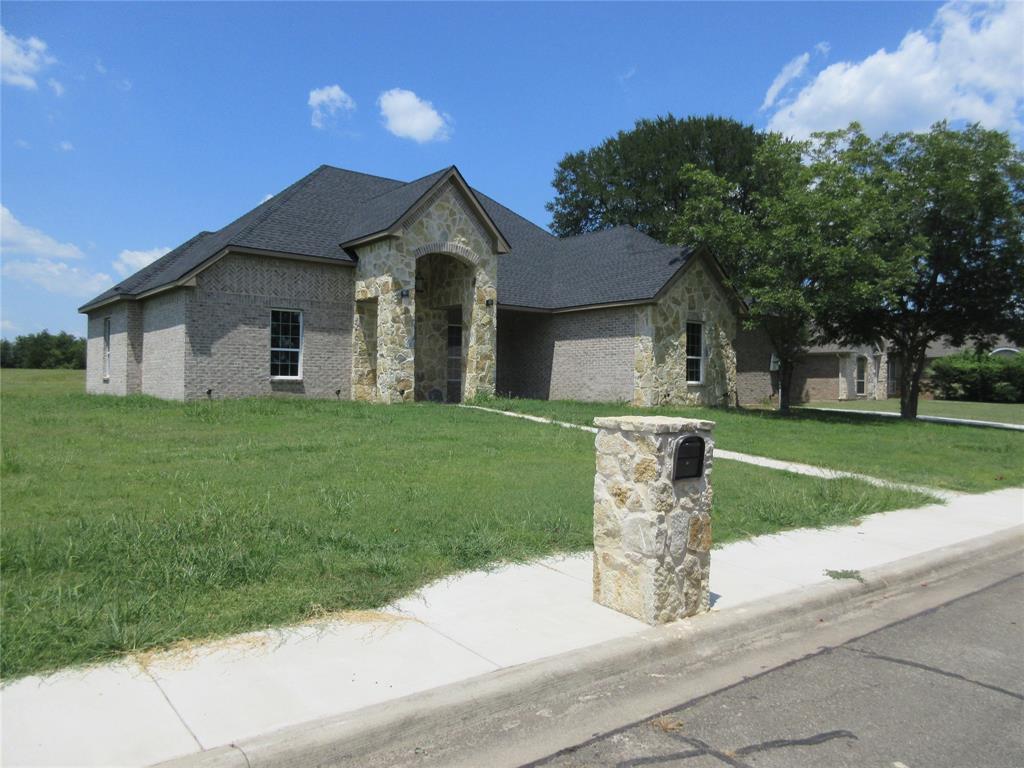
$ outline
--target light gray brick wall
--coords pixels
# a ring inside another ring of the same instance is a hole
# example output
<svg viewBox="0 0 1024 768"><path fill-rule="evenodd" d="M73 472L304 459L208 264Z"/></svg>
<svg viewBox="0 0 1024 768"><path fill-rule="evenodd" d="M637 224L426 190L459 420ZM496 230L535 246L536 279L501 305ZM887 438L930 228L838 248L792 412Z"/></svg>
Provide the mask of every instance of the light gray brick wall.
<svg viewBox="0 0 1024 768"><path fill-rule="evenodd" d="M197 284L186 303L185 399L204 398L209 388L214 398L288 394L328 398L351 398L352 344L352 325L354 309L354 269L345 266L233 253L197 275ZM272 308L302 310L304 327L302 381L272 381L269 374L270 322Z"/></svg>
<svg viewBox="0 0 1024 768"><path fill-rule="evenodd" d="M128 393L128 314L126 310L126 302L116 302L88 313L87 346L86 390L90 394L105 394L124 395ZM110 357L110 374L108 378L104 377L103 331L104 321L108 316L111 320Z"/></svg>
<svg viewBox="0 0 1024 768"><path fill-rule="evenodd" d="M549 399L571 399L591 401L630 401L633 394L635 321L632 307L619 308L558 314L552 316L551 332L553 338L550 390Z"/></svg>
<svg viewBox="0 0 1024 768"><path fill-rule="evenodd" d="M141 392L165 399L183 400L185 396L185 354L187 346L185 328L185 309L190 289L184 288L170 291L156 295L142 302L142 361Z"/></svg>

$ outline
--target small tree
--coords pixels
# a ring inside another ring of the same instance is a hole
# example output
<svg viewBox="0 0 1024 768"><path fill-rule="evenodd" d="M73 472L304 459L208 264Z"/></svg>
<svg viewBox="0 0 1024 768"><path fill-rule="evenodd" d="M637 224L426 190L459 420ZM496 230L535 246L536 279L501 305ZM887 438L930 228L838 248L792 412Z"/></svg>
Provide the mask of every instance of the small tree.
<svg viewBox="0 0 1024 768"><path fill-rule="evenodd" d="M598 146L566 155L557 166L553 183L557 197L546 207L552 215L551 229L559 236L575 235L622 225L632 226L664 242L674 218L688 200L688 186L678 174L685 165L692 165L721 177L735 185L741 198L746 195L754 151L762 139L753 127L728 118L706 116L680 119L669 116L639 120L630 131L621 131Z"/></svg>
<svg viewBox="0 0 1024 768"><path fill-rule="evenodd" d="M867 235L858 243L863 256L850 265L845 293L828 292L818 317L824 332L852 344L882 338L889 340L891 353L901 361L901 417L916 418L928 344L944 337L957 346L970 339L984 343L997 333L1019 338L1024 328L1024 157L1005 134L973 125L959 131L939 122L927 133L888 134L872 142L855 124L845 131L828 135L821 151L837 177L858 188L872 205L860 205ZM833 191L834 202L849 198Z"/></svg>
<svg viewBox="0 0 1024 768"><path fill-rule="evenodd" d="M813 149L809 143L791 142L771 133L754 154L752 173L753 192L746 196L737 184L692 165L685 168L680 177L687 188L688 202L671 229L672 241L706 244L719 256L738 291L748 299L750 310L746 325L763 329L779 357L780 411L788 412L792 398L791 391L793 370L815 337L814 322L827 276L841 273L851 251L848 238L825 230L819 223L828 212L819 193L819 169L806 161ZM835 221L834 230L850 231L851 208Z"/></svg>

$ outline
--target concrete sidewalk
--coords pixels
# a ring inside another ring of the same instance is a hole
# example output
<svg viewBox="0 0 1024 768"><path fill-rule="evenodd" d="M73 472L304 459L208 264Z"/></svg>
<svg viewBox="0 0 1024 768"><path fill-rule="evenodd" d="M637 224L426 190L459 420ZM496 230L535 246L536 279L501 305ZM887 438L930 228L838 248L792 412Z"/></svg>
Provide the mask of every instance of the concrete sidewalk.
<svg viewBox="0 0 1024 768"><path fill-rule="evenodd" d="M944 424L1024 431L1024 425L1004 422L918 414L916 420ZM820 411L833 413L866 415L882 417L899 418L900 414L886 411L844 408L833 408L812 406L800 407L801 410Z"/></svg>
<svg viewBox="0 0 1024 768"><path fill-rule="evenodd" d="M634 636L647 626L591 602L591 561L587 553L466 574L440 581L382 611L351 614L345 618L249 634L212 644L114 664L13 681L0 691L3 733L2 759L5 766L52 765L141 766L209 749L290 725L356 710L450 683L614 639ZM830 581L825 571L862 570L1010 528L1024 523L1024 489L1011 489L953 499L947 504L873 515L856 525L819 530L798 530L726 545L712 552L711 585L714 611L730 611L737 606Z"/></svg>

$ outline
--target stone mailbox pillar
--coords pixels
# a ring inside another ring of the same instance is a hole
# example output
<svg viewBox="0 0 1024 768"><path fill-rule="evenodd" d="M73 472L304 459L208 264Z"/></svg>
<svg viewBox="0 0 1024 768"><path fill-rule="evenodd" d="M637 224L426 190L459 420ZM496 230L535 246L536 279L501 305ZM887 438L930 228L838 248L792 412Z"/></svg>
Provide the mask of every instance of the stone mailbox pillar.
<svg viewBox="0 0 1024 768"><path fill-rule="evenodd" d="M709 478L713 456L712 422L682 418L629 416L596 419L596 472L594 490L594 601L652 624L665 623L708 610L712 490Z"/></svg>

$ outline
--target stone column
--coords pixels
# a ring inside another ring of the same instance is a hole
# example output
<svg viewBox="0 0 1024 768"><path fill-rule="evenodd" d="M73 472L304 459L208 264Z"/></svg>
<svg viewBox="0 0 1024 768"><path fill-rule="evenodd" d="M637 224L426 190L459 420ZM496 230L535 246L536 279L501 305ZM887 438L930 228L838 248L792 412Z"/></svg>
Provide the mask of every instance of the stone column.
<svg viewBox="0 0 1024 768"><path fill-rule="evenodd" d="M393 281L391 290L381 291L378 301L377 332L377 365L376 369L378 400L383 403L394 403L414 400L415 360L415 340L414 323L415 301L410 290L408 296L402 297L403 285Z"/></svg>
<svg viewBox="0 0 1024 768"><path fill-rule="evenodd" d="M709 478L713 457L712 421L679 418L631 416L595 419L599 431L596 440L597 457L594 491L594 601L652 624L667 623L709 609L709 572L712 490ZM689 436L703 439L703 470L697 478L675 480L677 447Z"/></svg>

